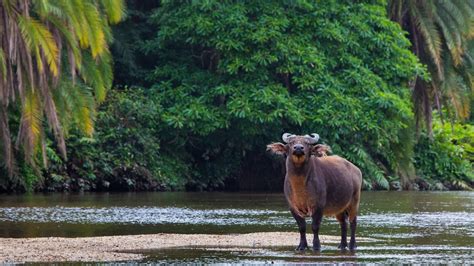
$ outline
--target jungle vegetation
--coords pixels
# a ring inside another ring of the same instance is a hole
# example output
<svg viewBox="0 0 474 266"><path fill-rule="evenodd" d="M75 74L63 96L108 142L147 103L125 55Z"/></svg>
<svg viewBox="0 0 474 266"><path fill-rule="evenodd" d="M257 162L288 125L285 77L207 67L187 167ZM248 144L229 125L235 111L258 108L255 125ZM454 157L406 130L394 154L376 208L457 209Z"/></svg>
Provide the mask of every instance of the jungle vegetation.
<svg viewBox="0 0 474 266"><path fill-rule="evenodd" d="M282 159L271 157L265 150L266 144L280 140L282 132L305 133L317 132L334 153L345 157L360 167L364 174L364 189L469 189L473 187L474 129L470 108L473 104L472 69L474 1L268 1L231 2L221 1L127 1L126 5L119 1L11 1L0 3L0 41L2 150L0 176L0 191L161 190L282 190Z"/></svg>

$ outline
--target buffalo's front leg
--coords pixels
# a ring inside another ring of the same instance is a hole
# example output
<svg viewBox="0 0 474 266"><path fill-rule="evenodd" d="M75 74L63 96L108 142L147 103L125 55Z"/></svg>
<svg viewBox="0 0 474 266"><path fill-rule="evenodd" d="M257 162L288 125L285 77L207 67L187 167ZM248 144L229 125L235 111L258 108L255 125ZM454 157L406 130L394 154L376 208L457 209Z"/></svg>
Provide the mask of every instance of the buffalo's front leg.
<svg viewBox="0 0 474 266"><path fill-rule="evenodd" d="M306 236L306 222L304 218L299 216L299 215L292 210L291 209L291 213L296 221L299 229L300 237L300 242L296 250L301 251L305 250L308 246Z"/></svg>
<svg viewBox="0 0 474 266"><path fill-rule="evenodd" d="M321 246L320 245L319 234L319 230L323 214L322 210L321 208L317 208L313 214L312 217L312 228L314 236L313 243L313 250L317 251L320 250Z"/></svg>

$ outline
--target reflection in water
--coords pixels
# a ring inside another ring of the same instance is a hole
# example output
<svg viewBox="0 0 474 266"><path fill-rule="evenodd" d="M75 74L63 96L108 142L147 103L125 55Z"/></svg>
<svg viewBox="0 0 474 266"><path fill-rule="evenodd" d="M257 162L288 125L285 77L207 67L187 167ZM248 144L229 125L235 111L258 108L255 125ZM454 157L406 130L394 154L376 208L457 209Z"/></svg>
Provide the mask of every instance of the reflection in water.
<svg viewBox="0 0 474 266"><path fill-rule="evenodd" d="M81 236L156 233L217 233L222 234L267 231L291 231L296 233L295 222L287 210L283 195L277 194L205 193L140 193L92 194L69 194L0 196L0 236L8 237L61 236ZM325 247L320 254L306 253L296 254L292 251L293 247L244 249L227 249L193 248L147 251L152 262L272 262L362 262L469 263L474 262L474 192L451 192L437 193L415 192L363 192L362 197L358 236L374 238L378 241L361 243L356 254L342 253L330 245ZM324 218L321 230L323 234L339 235L339 227L334 218Z"/></svg>

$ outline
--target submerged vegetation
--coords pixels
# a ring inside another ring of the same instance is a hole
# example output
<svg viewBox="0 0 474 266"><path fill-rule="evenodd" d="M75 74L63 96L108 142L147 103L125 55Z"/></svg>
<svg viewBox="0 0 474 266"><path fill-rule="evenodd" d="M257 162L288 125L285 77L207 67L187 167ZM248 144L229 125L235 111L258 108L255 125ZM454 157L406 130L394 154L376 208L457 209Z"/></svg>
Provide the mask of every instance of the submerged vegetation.
<svg viewBox="0 0 474 266"><path fill-rule="evenodd" d="M344 156L362 169L365 189L470 189L473 185L473 150L474 134L469 107L472 103L470 27L451 33L456 41L452 43L440 34L430 47L427 22L440 31L441 17L446 20L446 7L436 1L428 8L436 8L437 18L416 17L419 12L428 12L425 6L411 6L408 1L328 1L313 3L293 1L234 3L215 1L193 2L188 4L172 1L129 1L126 19L110 31L109 23L116 23L122 18L123 8L114 1L84 2L97 16L105 40L100 43L88 38L89 44L81 39L83 32L57 30L50 19L64 19L72 29L91 30L93 25L77 23L67 12L67 6L77 1L57 1L57 6L33 2L28 8L32 17L48 26L58 51L54 61L48 60L44 44L32 42L29 52L34 54L36 48L45 67L41 70L36 62L34 72L46 76L45 88L56 111L51 113L43 94L32 97L2 98L2 113L8 126L2 145L3 149L0 190L148 190L281 189L282 165L264 151L266 144L280 139L282 132L306 133L317 132L336 154ZM110 51L114 60L115 88L104 94L112 85L111 58L107 43L113 40ZM420 110L430 119L424 130L419 126ZM10 57L6 71L23 70ZM461 19L472 20L474 13L467 9ZM68 66L53 72L51 62ZM406 25L419 26L418 31L404 30ZM444 21L445 27L456 27L456 22ZM51 123L49 113L57 116L57 123ZM443 62L432 61L440 53ZM37 94L31 85L21 85ZM434 107L440 111L431 119ZM19 131L18 138L12 133L13 129ZM421 89L425 98L418 99ZM23 72L27 81L28 68ZM434 76L440 70L444 76ZM26 141L24 136L35 136Z"/></svg>

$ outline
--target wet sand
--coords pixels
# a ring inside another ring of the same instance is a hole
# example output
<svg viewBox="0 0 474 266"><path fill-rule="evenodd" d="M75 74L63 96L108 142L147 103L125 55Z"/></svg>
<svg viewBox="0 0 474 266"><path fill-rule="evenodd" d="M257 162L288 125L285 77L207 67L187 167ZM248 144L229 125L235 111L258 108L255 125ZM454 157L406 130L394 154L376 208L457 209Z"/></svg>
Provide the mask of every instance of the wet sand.
<svg viewBox="0 0 474 266"><path fill-rule="evenodd" d="M94 262L127 261L144 259L144 255L137 253L131 253L140 250L146 250L187 246L226 247L233 247L254 248L266 246L296 246L299 240L299 232L263 232L259 233L224 235L198 234L164 234L130 235L98 237L70 238L51 237L41 238L0 238L0 263L45 262ZM321 244L335 244L339 241L339 237L320 235ZM369 239L358 238L358 241L366 241ZM312 236L308 235L308 241L312 241Z"/></svg>

